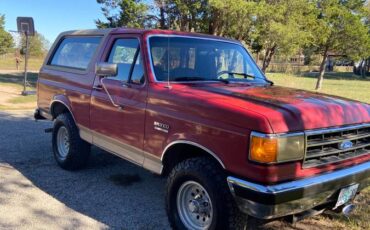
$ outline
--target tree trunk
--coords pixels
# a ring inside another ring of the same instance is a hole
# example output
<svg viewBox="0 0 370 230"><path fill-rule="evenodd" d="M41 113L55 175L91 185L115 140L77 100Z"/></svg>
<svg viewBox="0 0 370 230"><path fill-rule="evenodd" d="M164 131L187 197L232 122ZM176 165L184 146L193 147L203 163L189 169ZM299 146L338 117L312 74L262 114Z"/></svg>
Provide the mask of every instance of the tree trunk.
<svg viewBox="0 0 370 230"><path fill-rule="evenodd" d="M162 0L160 7L160 21L159 19L160 23L160 29L166 29L165 26L165 13L164 4Z"/></svg>
<svg viewBox="0 0 370 230"><path fill-rule="evenodd" d="M266 51L262 66L262 70L265 74L266 69L267 69L274 54L276 50L276 45L273 45L275 46L271 46L273 47L271 48L266 49Z"/></svg>
<svg viewBox="0 0 370 230"><path fill-rule="evenodd" d="M364 60L361 64L360 73L362 78L366 78L366 76L369 71L369 69L370 59L364 59Z"/></svg>
<svg viewBox="0 0 370 230"><path fill-rule="evenodd" d="M324 53L323 52L323 57L322 61L320 65L319 75L317 81L315 90L320 90L322 87L323 80L325 72L326 67L327 55L328 51L328 47L326 47Z"/></svg>

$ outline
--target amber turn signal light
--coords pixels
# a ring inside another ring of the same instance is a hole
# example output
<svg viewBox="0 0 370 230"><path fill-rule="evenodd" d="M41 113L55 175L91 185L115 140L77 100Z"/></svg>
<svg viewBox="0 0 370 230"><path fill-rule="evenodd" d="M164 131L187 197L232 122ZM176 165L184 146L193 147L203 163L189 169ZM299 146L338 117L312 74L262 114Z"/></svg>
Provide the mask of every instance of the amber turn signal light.
<svg viewBox="0 0 370 230"><path fill-rule="evenodd" d="M267 138L255 136L252 136L251 142L250 155L250 160L251 160L262 163L273 163L277 161L278 147L278 142L276 138Z"/></svg>

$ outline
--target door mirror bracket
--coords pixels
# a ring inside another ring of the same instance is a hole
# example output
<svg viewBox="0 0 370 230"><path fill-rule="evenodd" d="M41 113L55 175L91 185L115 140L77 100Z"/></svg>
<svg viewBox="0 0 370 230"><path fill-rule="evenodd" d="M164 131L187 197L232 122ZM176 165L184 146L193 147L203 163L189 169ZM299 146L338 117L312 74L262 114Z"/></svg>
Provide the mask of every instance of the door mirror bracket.
<svg viewBox="0 0 370 230"><path fill-rule="evenodd" d="M113 106L119 109L120 110L124 109L123 108L123 107L115 103L106 86L104 82L105 78L101 78L100 81L100 82L102 86L102 87L106 93L109 99Z"/></svg>
<svg viewBox="0 0 370 230"><path fill-rule="evenodd" d="M119 105L115 103L104 82L106 76L107 77L115 77L117 74L117 64L102 62L98 62L95 67L95 72L96 76L100 77L100 83L102 87L106 93L112 105L120 110L122 110L122 106Z"/></svg>

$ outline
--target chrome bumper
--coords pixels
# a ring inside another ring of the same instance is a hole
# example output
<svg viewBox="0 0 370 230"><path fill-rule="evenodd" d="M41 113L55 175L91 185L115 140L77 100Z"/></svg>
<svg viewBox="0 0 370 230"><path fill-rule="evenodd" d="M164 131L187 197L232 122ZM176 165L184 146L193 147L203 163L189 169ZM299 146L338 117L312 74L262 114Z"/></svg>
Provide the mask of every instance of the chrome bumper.
<svg viewBox="0 0 370 230"><path fill-rule="evenodd" d="M326 203L332 204L336 202L340 189L349 185L358 183L360 190L370 185L370 161L355 166L316 176L299 180L272 185L263 185L250 182L230 176L227 179L229 187L240 209L247 214L262 219L270 219L299 213L313 208Z"/></svg>

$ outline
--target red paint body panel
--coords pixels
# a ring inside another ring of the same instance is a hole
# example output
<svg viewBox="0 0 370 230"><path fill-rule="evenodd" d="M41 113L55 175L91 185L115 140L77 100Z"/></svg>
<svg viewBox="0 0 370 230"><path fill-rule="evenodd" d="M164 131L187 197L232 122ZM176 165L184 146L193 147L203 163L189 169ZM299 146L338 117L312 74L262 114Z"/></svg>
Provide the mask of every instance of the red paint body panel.
<svg viewBox="0 0 370 230"><path fill-rule="evenodd" d="M90 113L91 121L91 130L112 138L120 142L134 147L139 149L143 149L144 137L145 112L147 96L147 83L141 86L135 85L130 85L130 87L123 86L123 82L112 79L105 79L104 81L108 91L113 98L116 104L122 106L122 109L120 110L113 106L104 90L93 90L91 100L91 109ZM135 38L140 39L140 36L135 34L129 35L122 34L109 37L104 50L99 58L102 62L106 60L115 40L121 38ZM101 86L100 82L101 78L96 76L94 84L96 86Z"/></svg>
<svg viewBox="0 0 370 230"><path fill-rule="evenodd" d="M207 148L218 156L225 166L227 171L242 178L262 183L273 183L306 177L370 160L370 154L353 159L314 168L302 169L302 161L273 165L261 165L248 161L249 139L251 130L269 134L293 132L365 123L370 123L370 105L343 98L276 86L265 86L249 84L200 83L194 84L171 84L171 88L166 87L167 83L156 82L150 65L147 40L148 36L158 34L172 34L222 39L212 36L169 31L147 30L113 29L103 42L96 58L86 74L78 74L51 70L44 66L41 70L38 85L38 107L48 112L54 96L68 103L77 123L99 133L139 149L158 158L162 158L165 147L175 140L185 140L194 142ZM92 90L93 86L99 85L99 78L94 75L94 64L99 60L105 60L114 38L124 36L134 36L140 39L141 53L144 63L146 83L142 86L123 87L119 81L106 80L108 88L116 103L123 106L123 111L113 107L104 91ZM165 133L154 129L154 122L169 124L169 132Z"/></svg>
<svg viewBox="0 0 370 230"><path fill-rule="evenodd" d="M77 123L87 127L90 127L90 98L93 82L93 75L91 73L81 74L62 72L58 70L41 69L38 82L38 103L39 107L48 112L49 112L51 104L56 101L61 101L68 106L71 111L72 112Z"/></svg>

